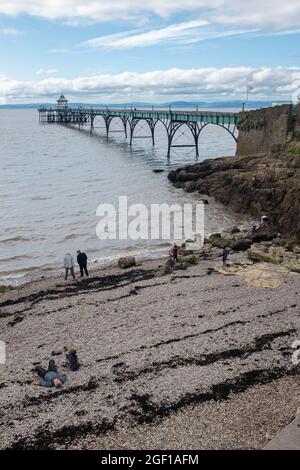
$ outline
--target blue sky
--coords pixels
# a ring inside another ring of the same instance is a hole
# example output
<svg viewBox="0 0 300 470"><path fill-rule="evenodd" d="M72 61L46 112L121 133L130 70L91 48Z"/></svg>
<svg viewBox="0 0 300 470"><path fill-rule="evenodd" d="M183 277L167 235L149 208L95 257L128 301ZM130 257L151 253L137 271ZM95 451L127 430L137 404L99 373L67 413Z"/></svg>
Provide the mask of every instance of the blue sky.
<svg viewBox="0 0 300 470"><path fill-rule="evenodd" d="M0 0L0 102L34 102L53 101L61 89L73 100L88 102L123 102L135 100L158 102L176 99L211 100L244 99L247 83L251 86L252 99L288 99L300 89L300 1L288 0L284 3L276 0L253 1L235 0L187 0L183 3L176 0L149 0L144 4L139 0L39 0Z"/></svg>

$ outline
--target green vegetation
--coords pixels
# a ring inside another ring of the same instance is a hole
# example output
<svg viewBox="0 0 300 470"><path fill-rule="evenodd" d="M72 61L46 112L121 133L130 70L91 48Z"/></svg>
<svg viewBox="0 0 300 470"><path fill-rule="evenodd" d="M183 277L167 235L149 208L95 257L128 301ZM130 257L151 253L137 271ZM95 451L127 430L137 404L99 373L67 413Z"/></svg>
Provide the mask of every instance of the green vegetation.
<svg viewBox="0 0 300 470"><path fill-rule="evenodd" d="M300 131L294 131L294 132L293 136L295 140L300 141Z"/></svg>
<svg viewBox="0 0 300 470"><path fill-rule="evenodd" d="M287 168L292 169L300 169L300 162L299 164L295 163L294 164L292 163L287 163Z"/></svg>
<svg viewBox="0 0 300 470"><path fill-rule="evenodd" d="M300 154L300 147L293 147L289 149L288 152L294 154L298 154L296 155Z"/></svg>

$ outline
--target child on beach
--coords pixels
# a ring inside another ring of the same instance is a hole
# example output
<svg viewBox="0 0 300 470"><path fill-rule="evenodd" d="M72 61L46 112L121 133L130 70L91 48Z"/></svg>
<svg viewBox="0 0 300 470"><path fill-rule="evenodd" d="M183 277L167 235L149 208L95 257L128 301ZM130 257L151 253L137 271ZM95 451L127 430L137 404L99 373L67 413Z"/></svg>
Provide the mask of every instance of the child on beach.
<svg viewBox="0 0 300 470"><path fill-rule="evenodd" d="M177 263L178 257L178 253L180 248L175 242L170 250L170 255L175 263L176 261Z"/></svg>
<svg viewBox="0 0 300 470"><path fill-rule="evenodd" d="M66 355L67 362L68 366L71 371L75 371L78 370L80 366L77 354L77 351L74 349L70 349Z"/></svg>

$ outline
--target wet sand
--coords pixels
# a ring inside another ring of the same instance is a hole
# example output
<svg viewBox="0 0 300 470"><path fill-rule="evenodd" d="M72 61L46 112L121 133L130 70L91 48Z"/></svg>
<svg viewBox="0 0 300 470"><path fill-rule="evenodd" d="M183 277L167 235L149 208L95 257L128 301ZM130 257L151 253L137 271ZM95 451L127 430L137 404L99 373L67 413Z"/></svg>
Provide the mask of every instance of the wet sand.
<svg viewBox="0 0 300 470"><path fill-rule="evenodd" d="M0 295L0 338L7 344L7 364L1 365L0 396L0 448L23 448L156 449L259 449L282 427L290 422L299 406L300 369L292 364L292 342L300 337L299 298L300 292L299 274L288 274L271 264L263 267L277 280L269 287L253 287L246 276L224 275L217 250L206 260L200 258L198 265L161 277L156 277L158 264L164 265L165 260L146 262L125 272L115 268L107 268L82 281L65 283L62 279L46 279ZM60 389L41 389L33 369L36 364L46 365L51 356L55 359L60 371L64 374L64 346L77 348L82 367L78 372L67 372L69 381ZM231 255L231 262L247 264L246 253Z"/></svg>

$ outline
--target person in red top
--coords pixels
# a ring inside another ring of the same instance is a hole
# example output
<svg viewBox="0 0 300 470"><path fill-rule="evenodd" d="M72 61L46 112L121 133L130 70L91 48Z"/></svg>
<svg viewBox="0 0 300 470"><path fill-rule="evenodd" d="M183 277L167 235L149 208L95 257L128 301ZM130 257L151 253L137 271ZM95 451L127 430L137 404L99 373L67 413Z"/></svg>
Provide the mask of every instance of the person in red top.
<svg viewBox="0 0 300 470"><path fill-rule="evenodd" d="M180 248L175 242L170 250L170 254L174 262L176 262L178 259L178 253Z"/></svg>

